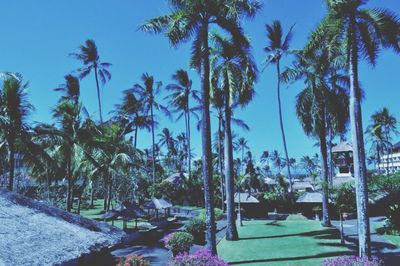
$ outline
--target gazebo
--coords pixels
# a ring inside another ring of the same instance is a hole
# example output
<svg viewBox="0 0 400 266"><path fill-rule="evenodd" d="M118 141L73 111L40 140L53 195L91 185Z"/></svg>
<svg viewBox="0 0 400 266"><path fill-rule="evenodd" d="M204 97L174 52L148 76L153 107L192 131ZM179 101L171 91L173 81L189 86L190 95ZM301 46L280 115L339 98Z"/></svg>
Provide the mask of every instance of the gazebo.
<svg viewBox="0 0 400 266"><path fill-rule="evenodd" d="M313 209L317 207L321 209L322 207L322 193L318 192L306 192L298 198L296 202L298 205L301 212L306 216L310 217L314 216L316 211Z"/></svg>
<svg viewBox="0 0 400 266"><path fill-rule="evenodd" d="M104 222L111 221L113 226L114 224L114 220L115 220L119 217L120 213L120 212L115 210L112 210L108 211L102 215L102 220L103 218Z"/></svg>
<svg viewBox="0 0 400 266"><path fill-rule="evenodd" d="M338 173L337 173L336 177L347 176L345 177L352 176L354 171L353 170L353 148L351 143L347 142L340 142L340 143L332 148L333 160L338 169Z"/></svg>
<svg viewBox="0 0 400 266"><path fill-rule="evenodd" d="M139 218L146 218L147 216L146 212L142 209L139 206L139 205L129 202L125 202L122 204L122 208L119 214L119 215L122 219L124 223L124 228L125 230L127 226L126 223L130 220L135 219L135 227L137 230L137 223Z"/></svg>
<svg viewBox="0 0 400 266"><path fill-rule="evenodd" d="M155 210L156 214L156 218L158 219L158 214L160 210L164 210L164 213L167 218L170 209L173 205L168 201L164 199L158 199L154 197L152 199L148 201L143 204L143 208L148 210L148 214L150 211L151 210Z"/></svg>
<svg viewBox="0 0 400 266"><path fill-rule="evenodd" d="M234 202L237 206L239 208L244 209L246 216L249 216L254 217L259 216L260 210L260 201L249 193L243 193L245 192L240 193L236 192L234 196Z"/></svg>

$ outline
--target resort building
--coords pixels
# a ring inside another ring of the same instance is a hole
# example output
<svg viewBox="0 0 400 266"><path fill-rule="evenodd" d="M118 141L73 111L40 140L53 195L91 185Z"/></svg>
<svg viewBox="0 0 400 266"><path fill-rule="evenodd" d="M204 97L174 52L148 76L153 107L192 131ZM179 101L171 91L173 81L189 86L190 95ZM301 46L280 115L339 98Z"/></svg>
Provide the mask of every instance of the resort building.
<svg viewBox="0 0 400 266"><path fill-rule="evenodd" d="M332 148L333 160L336 167L337 171L335 178L345 177L352 177L354 172L353 167L353 148L351 143L347 142L340 142L340 143Z"/></svg>
<svg viewBox="0 0 400 266"><path fill-rule="evenodd" d="M378 169L380 173L391 174L400 171L400 142L398 142L392 146L389 153L382 155L380 161L378 165Z"/></svg>

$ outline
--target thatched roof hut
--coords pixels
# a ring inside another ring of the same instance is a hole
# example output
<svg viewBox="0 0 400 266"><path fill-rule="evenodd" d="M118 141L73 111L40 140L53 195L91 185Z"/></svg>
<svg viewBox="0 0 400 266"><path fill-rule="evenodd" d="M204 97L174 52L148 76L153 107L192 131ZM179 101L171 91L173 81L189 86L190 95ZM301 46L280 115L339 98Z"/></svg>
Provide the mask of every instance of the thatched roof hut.
<svg viewBox="0 0 400 266"><path fill-rule="evenodd" d="M114 246L122 242L126 235L123 231L106 223L92 220L84 218L78 215L72 214L60 209L31 199L18 194L2 190L0 190L0 232L1 236L0 245L0 265L56 265L74 261L82 256Z"/></svg>
<svg viewBox="0 0 400 266"><path fill-rule="evenodd" d="M239 203L239 199L241 204L256 204L260 201L253 196L248 193L235 193L234 197L234 201L235 203Z"/></svg>
<svg viewBox="0 0 400 266"><path fill-rule="evenodd" d="M309 203L313 204L318 203L322 203L322 194L318 192L306 192L298 198L296 202L299 203Z"/></svg>
<svg viewBox="0 0 400 266"><path fill-rule="evenodd" d="M175 173L171 175L167 178L162 181L164 182L168 182L178 187L183 185L185 180L187 180L189 179L189 175L185 173L181 172L182 173Z"/></svg>
<svg viewBox="0 0 400 266"><path fill-rule="evenodd" d="M294 191L310 191L308 192L314 191L314 188L312 184L308 181L294 181L292 187Z"/></svg>
<svg viewBox="0 0 400 266"><path fill-rule="evenodd" d="M332 152L335 153L352 152L353 150L352 144L348 142L340 142L339 144L333 147L332 148Z"/></svg>
<svg viewBox="0 0 400 266"><path fill-rule="evenodd" d="M161 198L162 199L153 198L152 199L144 203L143 206L146 209L152 209L159 210L168 209L172 207L173 206L170 202L166 200Z"/></svg>

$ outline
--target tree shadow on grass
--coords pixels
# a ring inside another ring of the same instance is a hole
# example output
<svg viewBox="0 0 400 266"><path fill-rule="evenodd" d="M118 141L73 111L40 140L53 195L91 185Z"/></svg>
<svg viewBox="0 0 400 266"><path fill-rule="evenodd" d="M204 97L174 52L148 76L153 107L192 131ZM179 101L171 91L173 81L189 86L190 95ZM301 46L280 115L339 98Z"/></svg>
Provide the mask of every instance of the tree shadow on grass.
<svg viewBox="0 0 400 266"><path fill-rule="evenodd" d="M355 254L351 251L344 251L340 252L329 252L308 256L289 257L283 258L274 258L268 259L248 260L229 262L230 265L234 265L250 263L261 263L266 262L264 263L272 262L276 262L295 261L308 259L327 258L340 256L349 255L353 255Z"/></svg>
<svg viewBox="0 0 400 266"><path fill-rule="evenodd" d="M283 225L276 220L274 220L274 221L266 223L265 225L269 226L284 227L286 226L284 225Z"/></svg>
<svg viewBox="0 0 400 266"><path fill-rule="evenodd" d="M278 238L293 237L297 236L312 237L319 239L334 239L338 238L338 234L335 229L324 229L326 230L322 230L307 232L294 234L274 235L266 236L248 237L240 238L240 240L248 240L267 239Z"/></svg>

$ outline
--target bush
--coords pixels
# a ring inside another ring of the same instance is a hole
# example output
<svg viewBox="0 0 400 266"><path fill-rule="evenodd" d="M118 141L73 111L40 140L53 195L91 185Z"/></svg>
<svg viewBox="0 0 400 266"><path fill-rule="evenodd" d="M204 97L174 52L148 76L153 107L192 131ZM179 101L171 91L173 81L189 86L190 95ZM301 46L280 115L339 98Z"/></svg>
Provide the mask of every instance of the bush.
<svg viewBox="0 0 400 266"><path fill-rule="evenodd" d="M135 254L131 254L133 255L129 255L126 257L121 259L117 266L150 266L150 263L146 260L140 256L139 256Z"/></svg>
<svg viewBox="0 0 400 266"><path fill-rule="evenodd" d="M194 240L192 235L190 233L184 232L175 232L177 233L172 233L168 235L164 238L165 247L169 249L172 253L174 257L179 254L184 253L188 253L192 245Z"/></svg>
<svg viewBox="0 0 400 266"><path fill-rule="evenodd" d="M187 232L193 235L195 243L200 245L204 244L205 240L205 236L206 224L204 220L194 217L196 218L191 218L187 223L185 227L186 232Z"/></svg>
<svg viewBox="0 0 400 266"><path fill-rule="evenodd" d="M214 208L215 220L218 221L223 219L224 218L224 214L222 210L218 208ZM206 212L205 209L202 209L199 214L198 216L201 220L205 221L205 216Z"/></svg>
<svg viewBox="0 0 400 266"><path fill-rule="evenodd" d="M370 260L367 259L369 258L360 258L356 256L342 256L332 259L327 259L323 262L322 266L382 266L384 265L383 261L378 259L379 258L374 257Z"/></svg>
<svg viewBox="0 0 400 266"><path fill-rule="evenodd" d="M387 217L390 231L394 234L399 234L400 232L400 205L396 204L394 205L389 207L389 209Z"/></svg>
<svg viewBox="0 0 400 266"><path fill-rule="evenodd" d="M182 254L175 257L169 264L171 266L206 266L204 265L211 266L228 266L228 263L227 263L221 259L215 256L213 256L209 250L198 250L192 255L186 254Z"/></svg>

